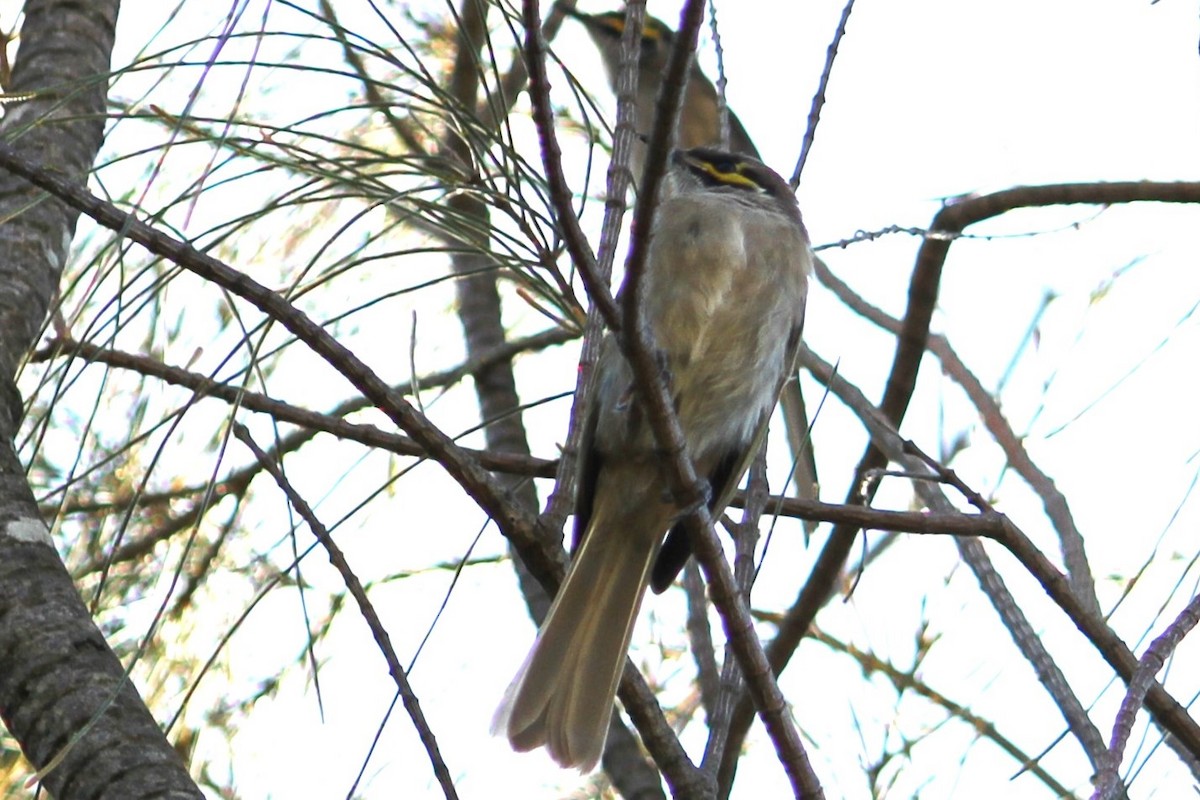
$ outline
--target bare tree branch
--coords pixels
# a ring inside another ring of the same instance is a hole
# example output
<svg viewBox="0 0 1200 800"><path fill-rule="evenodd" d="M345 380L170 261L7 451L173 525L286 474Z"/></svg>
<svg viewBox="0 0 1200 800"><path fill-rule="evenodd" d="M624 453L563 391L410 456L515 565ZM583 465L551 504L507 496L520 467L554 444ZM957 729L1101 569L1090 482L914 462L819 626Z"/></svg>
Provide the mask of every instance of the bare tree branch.
<svg viewBox="0 0 1200 800"><path fill-rule="evenodd" d="M24 408L12 377L36 338L58 288L79 210L41 194L15 175L0 175L0 427L0 649L5 654L0 667L0 713L48 791L62 800L81 797L199 797L199 792L89 614L53 546L13 445ZM77 182L87 175L103 138L105 100L118 3L101 1L84 6L59 0L33 0L25 4L20 50L5 92L28 93L28 102L6 108L2 125L7 148L48 158L60 173Z"/></svg>
<svg viewBox="0 0 1200 800"><path fill-rule="evenodd" d="M1200 622L1200 595L1193 598L1161 635L1154 640L1140 659L1115 719L1111 740L1103 765L1098 772L1093 800L1109 800L1120 795L1123 789L1118 771L1124 750L1133 726L1138 709L1142 707L1148 693L1154 685L1154 677L1163 667L1184 637Z"/></svg>
<svg viewBox="0 0 1200 800"><path fill-rule="evenodd" d="M1141 202L1200 203L1200 182L1157 183L1149 181L1072 184L1020 187L988 195L963 199L940 210L929 227L930 235L922 241L910 282L907 310L897 342L897 347L880 411L893 426L900 425L911 397L937 299L942 269L951 244L967 226L1018 208L1073 204L1111 204ZM767 652L774 669L782 671L817 614L830 597L859 530L853 526L842 524L835 526ZM846 503L869 503L874 489L860 497L857 492L866 474L885 465L887 460L871 443L857 466ZM739 752L751 719L744 701L735 719L729 753ZM728 755L722 767L722 787L730 784L735 764Z"/></svg>
<svg viewBox="0 0 1200 800"><path fill-rule="evenodd" d="M402 701L425 748L436 778L447 800L452 800L458 796L453 780L441 754L436 739L393 647L389 635L358 577L350 566L344 554L309 505L284 476L277 465L255 442L246 428L240 424L234 424L234 435L251 450L256 459L275 481L325 550L331 563L342 578L347 589L358 605L361 614L385 659Z"/></svg>

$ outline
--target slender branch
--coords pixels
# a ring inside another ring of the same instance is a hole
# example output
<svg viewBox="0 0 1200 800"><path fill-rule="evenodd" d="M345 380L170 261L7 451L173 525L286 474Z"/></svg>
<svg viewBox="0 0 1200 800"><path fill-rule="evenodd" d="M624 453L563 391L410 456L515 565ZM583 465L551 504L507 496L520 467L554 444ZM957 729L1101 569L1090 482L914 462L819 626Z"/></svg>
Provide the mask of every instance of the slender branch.
<svg viewBox="0 0 1200 800"><path fill-rule="evenodd" d="M1101 618L1091 613L1076 597L1067 578L1059 572L1020 529L1005 519L1006 535L1000 541L1037 580L1043 589L1071 620L1127 685L1133 682L1138 666L1137 660L1129 648ZM1157 725L1169 733L1165 740L1196 777L1200 779L1200 727L1187 710L1157 682L1147 692L1145 703Z"/></svg>
<svg viewBox="0 0 1200 800"><path fill-rule="evenodd" d="M703 0L689 0L685 5L660 95L638 202L632 246L627 262L621 302L626 324L618 339L633 371L647 415L661 449L675 501L682 508L691 509L685 518L693 550L709 582L713 602L721 616L727 637L741 665L748 687L797 797L823 797L821 786L810 764L753 627L753 623L717 539L705 501L706 497L685 450L683 435L655 359L643 337L640 294L656 212L685 83L704 11Z"/></svg>
<svg viewBox="0 0 1200 800"><path fill-rule="evenodd" d="M341 576L345 586L358 605L360 612L386 661L402 700L429 758L435 775L445 797L450 800L458 797L452 777L439 750L436 739L393 647L388 633L369 599L361 582L348 563L345 556L308 504L284 476L278 466L255 442L246 428L238 422L234 424L234 435L248 447L265 470L271 475L327 553L331 564Z"/></svg>
<svg viewBox="0 0 1200 800"><path fill-rule="evenodd" d="M972 538L958 538L954 541L963 558L975 575L984 594L992 604L1018 649L1034 668L1035 674L1057 706L1096 769L1104 752L1103 739L1059 667L1049 653L992 564L981 542ZM873 443L891 460L918 474L931 474L960 490L969 501L986 511L992 510L979 494L968 487L952 472L925 455L913 443L903 440L860 392L834 376L831 365L823 365L819 371L833 381L832 390L850 407L856 410L868 425ZM954 508L935 481L915 480L913 486L926 505L938 512L951 512Z"/></svg>
<svg viewBox="0 0 1200 800"><path fill-rule="evenodd" d="M980 587L995 609L1003 624L1021 653L1034 669L1038 679L1057 706L1068 726L1083 748L1094 769L1099 769L1103 759L1104 747L1102 736L1073 690L1066 677L1009 591L1003 579L992 563L980 541L963 537L956 540L959 552L978 580ZM935 501L948 506L948 501L939 493ZM932 491L926 486L926 500L930 499Z"/></svg>
<svg viewBox="0 0 1200 800"><path fill-rule="evenodd" d="M1076 796L1058 781L1033 757L1027 754L1011 740L999 732L993 722L974 713L969 707L949 698L919 678L915 667L910 670L903 670L886 660L838 639L819 629L814 629L811 634L813 639L840 653L846 654L855 660L865 672L882 675L890 682L898 693L911 691L943 708L951 715L961 720L980 735L991 741L1015 760L1022 770L1026 770L1043 782L1059 800L1071 800ZM762 618L769 621L778 621L782 615L756 614Z"/></svg>
<svg viewBox="0 0 1200 800"><path fill-rule="evenodd" d="M342 26L338 20L331 0L319 0L320 12L327 22L336 39L342 47L343 56L360 80L368 103L383 114L393 132L405 145L410 152L424 156L428 155L426 148L421 143L411 122L396 116L393 110L393 105L380 91L378 82L371 77L359 52L350 42L347 29Z"/></svg>
<svg viewBox="0 0 1200 800"><path fill-rule="evenodd" d="M288 329L348 380L435 459L496 522L503 533L529 554L531 570L553 584L561 572L561 565L539 546L532 516L512 507L493 477L476 460L418 412L356 356L320 326L272 290L189 245L159 231L65 179L24 158L7 145L0 143L0 165L91 217L102 226L115 231L172 262L242 298Z"/></svg>
<svg viewBox="0 0 1200 800"><path fill-rule="evenodd" d="M1161 635L1153 641L1141 658L1116 716L1110 744L1102 767L1098 772L1093 800L1109 800L1117 796L1122 788L1118 769L1138 711L1154 683L1154 677L1163 667L1167 659L1175 650L1184 637L1200 622L1200 595L1193 598Z"/></svg>
<svg viewBox="0 0 1200 800"><path fill-rule="evenodd" d="M839 47L846 30L848 20L854 5L854 0L846 0L835 34L827 49L826 58L816 93L814 95L807 120L806 129L797 163L789 183L794 191L798 186L812 146L815 140L816 131L825 99L834 62L838 54Z"/></svg>
<svg viewBox="0 0 1200 800"><path fill-rule="evenodd" d="M687 603L685 627L692 656L697 672L697 681L700 691L701 704L711 719L721 692L720 683L720 673L717 666L714 644L708 616L709 606L702 574L694 561L689 560L684 569L682 583Z"/></svg>
<svg viewBox="0 0 1200 800"><path fill-rule="evenodd" d="M892 426L899 427L913 392L938 293L942 268L951 245L965 227L1018 208L1073 204L1105 205L1138 202L1200 203L1200 182L1145 182L1068 184L1018 187L992 194L962 199L940 210L929 227L929 236L922 241L910 282L908 305L880 410ZM828 601L859 530L851 524L836 524L777 634L766 650L775 670L782 671L818 612ZM859 460L846 502L868 504L873 496L873 489L861 496L858 491L867 472L884 466L887 460L872 442ZM736 763L729 754L739 752L752 718L742 708L736 718L729 749L721 773L721 787L729 786Z"/></svg>
<svg viewBox="0 0 1200 800"><path fill-rule="evenodd" d="M759 536L759 526L762 515L770 502L766 477L766 452L761 448L751 467L743 520L735 527L729 525L735 541L734 575L748 607L756 569L755 555ZM726 653L720 675L720 690L716 707L706 706L706 712L709 716L709 734L701 764L702 769L716 781L720 765L725 753L734 712L744 686L738 661Z"/></svg>
<svg viewBox="0 0 1200 800"><path fill-rule="evenodd" d="M596 318L597 312L611 330L620 330L619 311L611 295L607 270L611 264L611 255L602 268L598 266L571 202L572 196L563 171L561 152L557 138L546 63L546 52L537 0L526 0L522 4L522 18L526 33L524 53L529 77L529 95L549 190L550 203L569 254L585 285L591 304L578 386L588 387L590 380L589 359L593 359L601 328ZM675 795L695 791L700 785L700 774L688 759L665 720L656 699L632 664L627 660L619 692L623 703ZM565 503L558 492L570 492L573 464L569 460L563 471L550 512L542 516L543 523L556 527L564 516ZM577 431L588 400L586 391L581 400L578 394L573 412L572 428ZM612 173L619 165L610 169L610 191L624 196L626 177ZM611 197L605 224L619 226L623 205L615 206ZM572 460L578 448L577 432L567 457ZM630 767L626 764L622 770L614 772L614 780L619 780ZM607 769L617 754L607 754Z"/></svg>
<svg viewBox="0 0 1200 800"><path fill-rule="evenodd" d="M91 343L57 339L38 352L38 358L45 359L57 351L79 356L91 362L126 369L192 390L198 395L235 403L248 410L271 415L275 420L301 426L312 432L324 432L337 437L406 456L427 457L429 453L413 438L384 431L374 425L348 422L342 417L371 406L370 402L357 397L326 413L316 412L183 369L171 366L151 357L100 347ZM517 454L464 448L462 450L487 469L503 473L536 477L553 477L555 461ZM416 382L423 388L437 384L441 376L466 370L468 365L430 377L430 384L423 377ZM394 391L404 392L412 381L402 381Z"/></svg>
<svg viewBox="0 0 1200 800"><path fill-rule="evenodd" d="M1038 467L1029 455L1021 438L1012 429L996 401L958 356L945 337L939 334L929 336L928 348L940 361L944 372L961 387L975 407L986 428L1003 451L1010 465L1040 497L1047 515L1059 537L1064 561L1076 592L1082 601L1096 613L1100 611L1091 571L1082 537L1076 526L1066 497L1058 490L1050 476ZM902 323L866 301L832 272L819 257L815 262L815 273L824 285L852 310L878 326L893 333L899 333Z"/></svg>
<svg viewBox="0 0 1200 800"><path fill-rule="evenodd" d="M597 279L608 290L611 284L611 272L627 207L626 197L632 176L629 167L636 142L635 118L636 112L635 101L645 0L633 0L626 5L626 24L622 36L622 59L617 82L617 115L612 154L607 175L606 197L596 264ZM575 396L554 489L546 512L547 524L553 528L562 528L575 491L577 460L586 417L594 392L592 378L604 331L602 308L593 302L588 309L578 367Z"/></svg>
<svg viewBox="0 0 1200 800"><path fill-rule="evenodd" d="M958 234L969 226L1016 209L1078 204L1107 205L1139 202L1200 203L1200 182L1182 182L1166 183L1143 181L1138 182L1085 183L1018 187L982 196L965 198L944 207L935 216L928 230L937 234ZM893 423L902 418L914 388L921 355L924 350L934 307L937 299L943 266L953 240L936 236L922 240L909 288L909 303L881 410Z"/></svg>
<svg viewBox="0 0 1200 800"><path fill-rule="evenodd" d="M571 203L572 194L563 170L561 149L557 139L553 109L549 94L550 86L545 64L546 48L542 34L538 0L525 0L522 4L522 16L526 31L525 48L526 65L529 73L529 95L549 191L550 201L566 247L582 279L593 304L598 306L608 327L614 331L620 329L619 313L606 284L598 273L595 259Z"/></svg>
<svg viewBox="0 0 1200 800"><path fill-rule="evenodd" d="M1004 532L998 540L1042 586L1051 599L1060 607L1115 671L1128 685L1133 679L1138 662L1126 645L1099 616L1091 613L1074 594L1067 578L1055 568L1024 533L1005 516L997 515ZM1200 775L1200 726L1180 704L1156 683L1149 691L1146 702L1156 722L1171 734L1166 740L1194 774ZM834 374L831 365L816 363L809 352L805 363L819 379L829 381L831 386L846 403L860 412L871 431L872 439L887 449L890 456L901 463L907 463L917 450L911 442L904 442L878 411L872 410L844 380ZM916 486L935 511L949 510L944 496L929 493L934 483L921 480ZM949 470L939 466L939 476L965 494L978 499L979 495L965 485Z"/></svg>

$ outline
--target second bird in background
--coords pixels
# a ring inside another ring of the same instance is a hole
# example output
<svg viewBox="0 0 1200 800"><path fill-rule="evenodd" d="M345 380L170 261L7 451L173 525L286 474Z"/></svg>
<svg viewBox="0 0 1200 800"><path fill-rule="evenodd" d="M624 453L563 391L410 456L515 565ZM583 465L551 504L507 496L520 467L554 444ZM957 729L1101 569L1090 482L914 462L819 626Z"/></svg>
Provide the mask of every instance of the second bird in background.
<svg viewBox="0 0 1200 800"><path fill-rule="evenodd" d="M741 122L732 111L728 111L729 129L728 147L721 144L718 94L713 84L693 61L679 122L677 146L683 150L702 146L721 146L729 151L759 159L759 154ZM655 115L657 96L675 40L675 32L660 20L647 15L644 20L639 57L635 126L640 133L648 134ZM615 93L621 62L621 40L625 27L625 13L618 11L595 14L588 14L564 7L565 12L582 23L599 51L612 89ZM635 179L640 179L644 167L645 145L635 146L632 168Z"/></svg>

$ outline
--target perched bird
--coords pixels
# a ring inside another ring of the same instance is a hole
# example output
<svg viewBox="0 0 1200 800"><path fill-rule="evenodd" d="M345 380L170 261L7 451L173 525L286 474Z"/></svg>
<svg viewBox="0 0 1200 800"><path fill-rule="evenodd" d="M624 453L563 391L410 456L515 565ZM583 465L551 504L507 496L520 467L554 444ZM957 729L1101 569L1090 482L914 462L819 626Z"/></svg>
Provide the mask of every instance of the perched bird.
<svg viewBox="0 0 1200 800"><path fill-rule="evenodd" d="M759 161L727 152L701 148L674 152L654 226L643 281L642 316L648 341L660 357L695 472L709 482L712 514L721 514L762 441L784 379L793 374L802 331L811 251L794 195L785 181ZM634 623L647 583L660 592L669 586L690 555L687 533L678 519L685 511L673 502L658 446L642 407L631 369L612 335L602 345L596 373L596 392L584 433L575 510L575 545L572 563L527 659L510 686L494 720L494 730L504 732L515 749L523 751L544 745L559 765L590 770L600 758Z"/></svg>
<svg viewBox="0 0 1200 800"><path fill-rule="evenodd" d="M657 18L645 16L642 30L636 102L636 125L639 132L648 133L655 117L657 93L666 71L669 57L675 41L675 32ZM717 90L693 61L680 116L677 145L683 149L705 146L721 146ZM621 38L625 28L625 15L622 10L592 15L564 8L567 14L581 22L598 48L613 92L617 90L617 79L621 63ZM759 153L736 115L729 110L729 151L759 159ZM634 149L633 176L640 179L644 166L645 146L639 143Z"/></svg>
<svg viewBox="0 0 1200 800"><path fill-rule="evenodd" d="M683 149L705 146L725 147L735 153L761 159L759 152L736 114L728 109L729 138L727 146L722 143L718 110L718 94L713 84L693 61L678 125L678 146ZM645 15L639 52L635 126L639 132L649 133L656 113L656 100L675 41L675 32L659 19ZM815 457L809 436L809 419L805 402L798 383L792 382L785 388L782 399L789 444L797 460L794 483L797 496L807 499L817 499L818 478ZM599 50L612 90L617 91L616 83L621 61L621 38L625 29L625 11L615 11L592 15L563 7L566 14L581 22ZM639 141L633 148L631 168L635 179L641 179L647 147ZM805 522L805 528L810 533L815 530L816 524Z"/></svg>

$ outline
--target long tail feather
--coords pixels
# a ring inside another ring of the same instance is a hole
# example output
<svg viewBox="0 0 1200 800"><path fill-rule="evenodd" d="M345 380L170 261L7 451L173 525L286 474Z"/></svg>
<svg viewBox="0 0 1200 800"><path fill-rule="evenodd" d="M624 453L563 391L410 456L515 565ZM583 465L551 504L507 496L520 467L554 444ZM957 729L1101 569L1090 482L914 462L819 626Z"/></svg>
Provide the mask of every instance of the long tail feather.
<svg viewBox="0 0 1200 800"><path fill-rule="evenodd" d="M492 724L495 731L504 730L514 748L523 752L544 745L559 765L589 771L599 760L608 729L615 691L624 667L626 653L657 546L658 535L648 536L641 525L634 527L601 525L598 514L553 604L527 660L509 688Z"/></svg>

